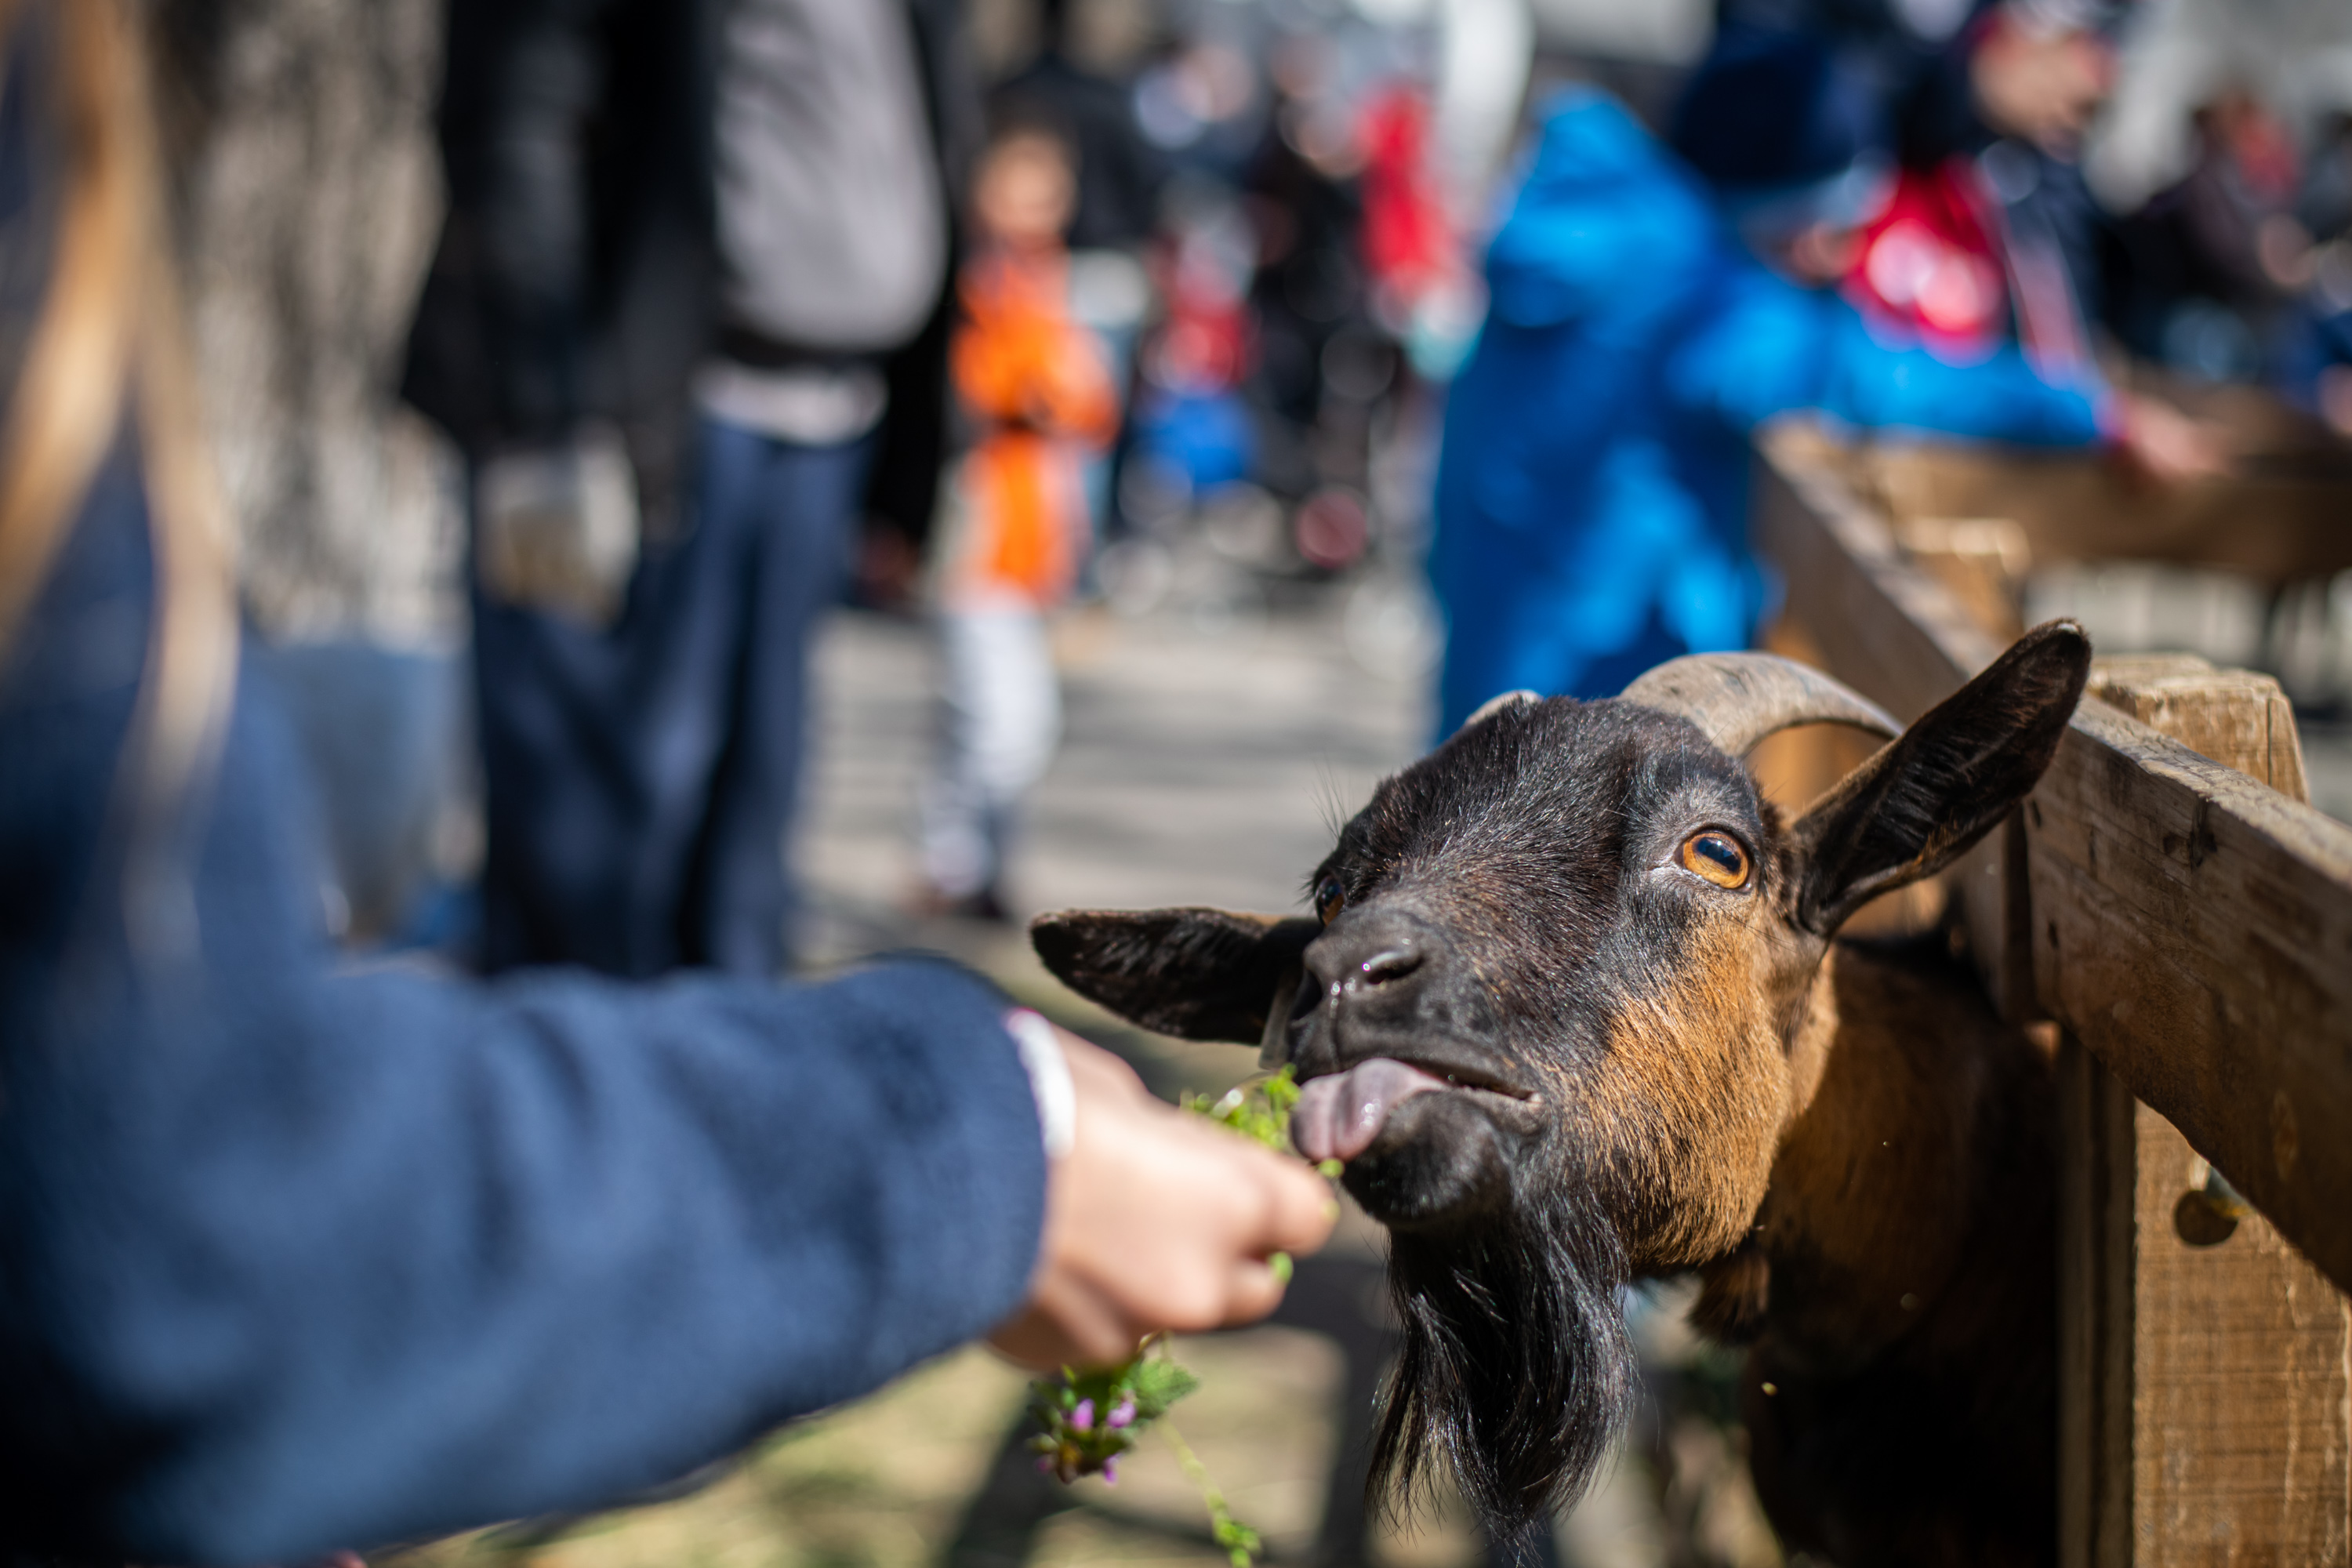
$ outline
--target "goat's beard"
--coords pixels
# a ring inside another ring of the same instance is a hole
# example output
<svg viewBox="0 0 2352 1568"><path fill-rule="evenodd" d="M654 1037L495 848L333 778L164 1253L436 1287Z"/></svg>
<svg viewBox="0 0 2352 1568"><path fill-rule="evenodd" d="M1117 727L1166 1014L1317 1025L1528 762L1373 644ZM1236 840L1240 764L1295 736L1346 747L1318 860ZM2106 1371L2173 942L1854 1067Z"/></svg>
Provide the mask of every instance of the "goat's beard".
<svg viewBox="0 0 2352 1568"><path fill-rule="evenodd" d="M1388 1282L1402 1329L1402 1345L1386 1393L1371 1468L1372 1491L1407 1508L1441 1458L1449 1465L1461 1493L1496 1534L1549 1515L1580 1498L1633 1412L1639 1374L1623 1319L1622 1295L1628 1267L1615 1228L1587 1200L1530 1215L1515 1208L1474 1228L1443 1235L1393 1234Z"/></svg>

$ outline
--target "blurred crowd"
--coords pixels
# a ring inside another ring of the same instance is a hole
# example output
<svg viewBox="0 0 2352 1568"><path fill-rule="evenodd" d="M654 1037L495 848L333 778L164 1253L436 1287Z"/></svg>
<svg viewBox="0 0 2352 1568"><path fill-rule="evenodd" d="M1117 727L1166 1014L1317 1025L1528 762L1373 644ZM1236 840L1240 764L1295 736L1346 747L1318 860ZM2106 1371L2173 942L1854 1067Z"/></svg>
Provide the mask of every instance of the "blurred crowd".
<svg viewBox="0 0 2352 1568"><path fill-rule="evenodd" d="M487 829L473 953L487 971L562 961L635 976L689 964L767 974L790 965L794 897L784 855L801 784L809 642L821 613L842 597L925 615L938 633L939 754L921 802L913 911L1001 919L1022 797L1050 761L1059 720L1045 618L1076 597L1146 609L1164 595L1178 553L1204 530L1240 570L1310 582L1417 552L1418 508L1374 501L1382 448L1426 446L1434 397L1477 329L1481 297L1467 242L1513 129L1530 60L1528 19L1511 4L1388 19L1328 8L1202 4L1169 10L1121 77L1080 63L1068 5L1043 5L1033 58L992 83L971 67L958 6L794 3L706 8L454 9L438 124L450 208L411 337L402 394L452 437L465 459L475 700Z"/></svg>
<svg viewBox="0 0 2352 1568"><path fill-rule="evenodd" d="M1719 0L1692 57L1633 72L1578 43L1576 5L1194 0L1140 8L1124 51L1087 47L1086 5L1045 0L1024 49L992 78L974 66L959 6L739 5L664 19L614 7L552 23L495 5L453 14L440 126L451 211L412 335L404 390L465 452L487 846L473 946L489 969L561 959L636 974L689 963L771 973L792 961L791 827L800 784L809 637L837 599L926 615L938 636L939 753L918 815L910 911L1003 918L1024 795L1050 762L1059 724L1049 626L1074 602L1142 613L1171 598L1192 553L1261 585L1372 581L1393 588L1391 645L1444 642L1437 731L1513 686L1603 696L1660 657L1751 642L1779 594L1744 542L1748 442L1784 413L2002 445L2103 450L2158 485L2210 479L2230 466L2229 439L2165 392L2248 383L2338 433L2352 428L2352 108L2312 89L2273 104L2260 70L2217 68L2182 106L2184 168L2128 202L2099 199L2084 154L2141 33L2178 22L2164 7L2063 0Z"/></svg>

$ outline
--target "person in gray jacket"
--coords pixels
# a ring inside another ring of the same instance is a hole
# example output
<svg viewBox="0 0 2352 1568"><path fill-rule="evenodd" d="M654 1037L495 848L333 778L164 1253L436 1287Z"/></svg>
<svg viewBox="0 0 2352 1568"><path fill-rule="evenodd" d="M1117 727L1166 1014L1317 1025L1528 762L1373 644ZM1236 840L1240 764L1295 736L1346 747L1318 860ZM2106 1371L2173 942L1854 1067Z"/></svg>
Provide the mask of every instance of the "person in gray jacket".
<svg viewBox="0 0 2352 1568"><path fill-rule="evenodd" d="M488 811L484 966L572 962L629 975L692 964L764 975L785 964L793 904L784 851L802 771L808 642L818 616L845 586L862 521L871 509L919 538L930 510L944 426L943 356L961 151L975 119L951 0L594 0L568 5L506 1L453 9L441 131L452 211L412 341L408 396L458 436L474 474L476 659Z"/></svg>

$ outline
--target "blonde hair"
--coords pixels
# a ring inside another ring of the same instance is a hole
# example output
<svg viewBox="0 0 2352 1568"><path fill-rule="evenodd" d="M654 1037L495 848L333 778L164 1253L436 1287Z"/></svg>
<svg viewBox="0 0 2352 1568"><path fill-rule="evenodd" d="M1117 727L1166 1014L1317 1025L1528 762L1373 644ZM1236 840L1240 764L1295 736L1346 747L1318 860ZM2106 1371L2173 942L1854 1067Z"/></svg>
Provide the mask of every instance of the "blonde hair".
<svg viewBox="0 0 2352 1568"><path fill-rule="evenodd" d="M129 418L136 428L150 515L156 588L145 668L129 747L116 782L116 818L127 836L126 885L134 935L172 919L175 828L192 788L207 775L233 694L237 634L226 513L197 404L165 227L142 38L122 0L58 0L35 17L22 0L0 0L0 47L8 59L31 47L47 57L13 74L15 89L43 94L60 175L47 285L0 429L0 659L11 649L101 466Z"/></svg>

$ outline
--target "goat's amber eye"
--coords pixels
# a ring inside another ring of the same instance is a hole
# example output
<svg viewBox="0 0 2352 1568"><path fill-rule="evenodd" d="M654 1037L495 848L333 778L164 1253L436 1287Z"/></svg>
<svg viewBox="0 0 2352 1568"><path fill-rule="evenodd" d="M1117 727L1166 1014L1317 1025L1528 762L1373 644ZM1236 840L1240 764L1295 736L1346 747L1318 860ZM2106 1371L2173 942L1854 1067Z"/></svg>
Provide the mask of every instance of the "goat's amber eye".
<svg viewBox="0 0 2352 1568"><path fill-rule="evenodd" d="M1727 835L1707 830L1692 836L1680 846L1679 859L1684 868L1712 883L1729 889L1744 886L1750 876L1750 860L1745 849Z"/></svg>
<svg viewBox="0 0 2352 1568"><path fill-rule="evenodd" d="M1328 925L1345 904L1345 887L1338 877L1331 877L1324 879L1317 888L1314 900L1316 913L1324 924Z"/></svg>

